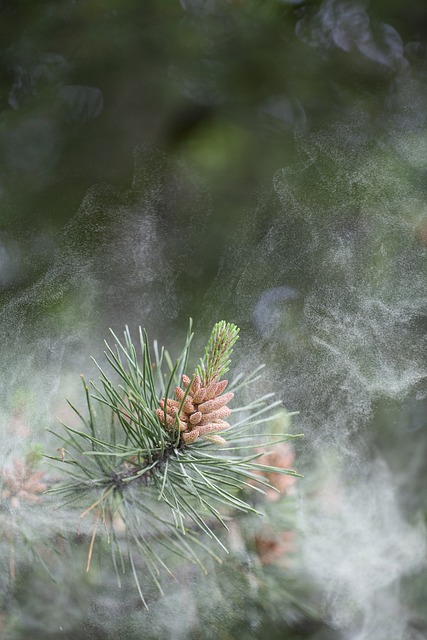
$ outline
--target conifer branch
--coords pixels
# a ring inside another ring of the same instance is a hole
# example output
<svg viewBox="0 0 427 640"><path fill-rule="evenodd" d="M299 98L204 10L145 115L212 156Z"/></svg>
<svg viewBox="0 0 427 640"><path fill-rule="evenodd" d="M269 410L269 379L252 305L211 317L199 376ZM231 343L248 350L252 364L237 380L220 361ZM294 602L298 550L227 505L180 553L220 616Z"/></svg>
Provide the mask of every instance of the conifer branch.
<svg viewBox="0 0 427 640"><path fill-rule="evenodd" d="M69 475L69 479L49 490L64 497L65 502L81 497L81 517L94 517L87 567L103 528L109 532L113 564L117 566L116 551L125 539L127 547L125 556L137 582L136 557L142 556L158 587L160 571L172 572L167 565L169 556L179 555L202 566L199 550L213 551L202 542L201 533L226 550L217 527L226 528L226 519L235 512L259 513L246 498L248 487L262 493L276 488L267 480L275 473L297 476L296 471L259 463L259 459L269 443L282 442L291 437L286 434L257 433L257 426L274 418L279 403L272 402L270 394L239 408L235 428L224 420L232 413L227 404L233 400L234 392L225 392L228 382L220 379L228 370L231 353L239 332L236 326L222 321L215 325L200 363L191 378L187 375L191 340L191 321L183 350L174 363L165 349L154 343L152 356L147 334L140 329L139 355L126 326L123 341L112 332L115 343L114 348L106 343L105 358L115 375L113 379L98 363L101 383L87 385L83 379L87 410L85 416L70 404L83 424L82 430L63 424L66 433L61 438L61 458L52 456ZM234 389L256 382L258 369L252 375L238 381Z"/></svg>

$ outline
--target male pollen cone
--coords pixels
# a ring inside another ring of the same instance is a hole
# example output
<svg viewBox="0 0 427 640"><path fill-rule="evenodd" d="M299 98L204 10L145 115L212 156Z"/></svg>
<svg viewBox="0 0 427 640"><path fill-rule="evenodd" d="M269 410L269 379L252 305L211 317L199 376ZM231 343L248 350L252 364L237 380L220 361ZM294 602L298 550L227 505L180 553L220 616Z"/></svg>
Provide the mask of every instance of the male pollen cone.
<svg viewBox="0 0 427 640"><path fill-rule="evenodd" d="M200 376L196 375L192 383L188 376L182 375L182 382L185 390L178 386L175 389L175 400L167 398L166 403L164 397L160 402L160 408L155 411L160 420L167 428L172 429L178 426L183 440L186 444L191 444L200 436L205 437L218 444L222 444L226 442L221 436L211 434L229 428L229 424L223 420L231 413L231 409L226 406L235 395L231 392L221 395L227 386L228 380L217 381L216 377L208 384L203 386Z"/></svg>
<svg viewBox="0 0 427 640"><path fill-rule="evenodd" d="M32 466L16 458L11 469L3 469L0 473L2 481L2 489L0 495L0 499L9 502L11 507L15 508L20 507L22 502L31 503L41 503L42 499L39 494L47 489L47 485L43 480L45 473L44 471L34 471Z"/></svg>

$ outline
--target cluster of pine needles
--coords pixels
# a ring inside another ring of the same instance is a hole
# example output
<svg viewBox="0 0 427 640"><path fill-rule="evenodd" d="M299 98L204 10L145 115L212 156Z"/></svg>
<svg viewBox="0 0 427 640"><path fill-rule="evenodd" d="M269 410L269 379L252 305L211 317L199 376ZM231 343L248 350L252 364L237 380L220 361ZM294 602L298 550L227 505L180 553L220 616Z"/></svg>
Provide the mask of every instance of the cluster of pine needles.
<svg viewBox="0 0 427 640"><path fill-rule="evenodd" d="M78 503L81 509L80 518L91 518L91 536L86 567L89 571L97 533L104 532L109 545L119 584L121 573L130 566L142 601L146 604L138 574L140 565L145 567L162 593L161 574L165 572L174 578L173 566L179 560L198 564L204 571L203 556L208 553L221 563L214 546L227 552L219 532L236 512L259 513L248 498L250 490L262 493L276 489L266 478L272 473L297 475L294 470L261 464L258 460L272 446L296 436L268 432L268 425L283 410L270 392L239 407L227 407L245 386L257 384L262 366L247 374L238 374L230 384L222 377L229 371L230 358L240 330L235 325L222 321L214 326L204 354L192 376L188 375L190 346L193 336L190 322L187 338L179 356L174 363L167 351L155 342L151 345L145 332L140 327L138 346L133 343L128 327L122 341L112 332L114 348L107 343L105 353L111 372L106 372L98 363L100 383L83 384L87 408L85 415L72 405L83 426L79 429L64 424L60 457L50 457L67 470L67 479L49 490L63 496L62 506Z"/></svg>

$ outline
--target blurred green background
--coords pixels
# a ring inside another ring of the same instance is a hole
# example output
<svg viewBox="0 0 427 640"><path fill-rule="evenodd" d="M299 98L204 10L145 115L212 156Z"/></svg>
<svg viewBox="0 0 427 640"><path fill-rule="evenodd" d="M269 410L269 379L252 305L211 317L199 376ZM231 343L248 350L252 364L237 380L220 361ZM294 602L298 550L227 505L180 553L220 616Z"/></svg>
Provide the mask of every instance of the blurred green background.
<svg viewBox="0 0 427 640"><path fill-rule="evenodd" d="M305 442L296 449L296 467L306 475L294 500L300 555L291 573L270 571L255 579L242 556L215 573L209 583L197 578L198 600L189 617L174 615L183 605L174 591L149 616L140 611L133 595L120 595L95 576L83 579L63 571L60 590L30 568L12 593L5 588L2 603L6 638L147 637L171 638L252 637L370 640L418 640L427 636L424 528L427 510L424 467L427 453L426 395L427 89L427 8L423 0L359 2L353 0L73 0L38 1L0 0L0 326L3 457L20 448L25 437L10 424L29 423L37 442L63 409L63 396L74 396L79 372L96 375L87 355L100 356L108 329L145 324L151 335L175 347L185 333L189 315L196 321L196 354L214 322L224 318L243 327L237 360L242 369L265 360L269 372L265 386L276 391L288 409L301 411L292 429L305 432ZM339 502L336 513L323 502Z"/></svg>

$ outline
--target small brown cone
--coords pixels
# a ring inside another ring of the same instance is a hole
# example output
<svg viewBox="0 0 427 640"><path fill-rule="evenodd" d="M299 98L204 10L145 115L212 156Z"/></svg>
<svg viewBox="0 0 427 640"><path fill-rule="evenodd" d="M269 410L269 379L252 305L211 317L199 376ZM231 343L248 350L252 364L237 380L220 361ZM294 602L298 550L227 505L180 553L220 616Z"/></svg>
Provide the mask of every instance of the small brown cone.
<svg viewBox="0 0 427 640"><path fill-rule="evenodd" d="M182 378L183 387L176 387L174 393L176 399L166 399L166 417L164 412L165 402L164 397L160 402L161 409L157 409L156 413L161 423L169 430L175 428L177 422L176 415L179 410L179 426L183 442L188 445L196 441L200 436L218 444L224 444L225 440L220 436L215 436L215 431L221 431L231 426L222 420L232 412L227 405L235 395L231 392L221 395L227 386L227 380L218 382L216 378L210 381L209 384L203 385L199 376L195 376L192 383L190 378L184 374Z"/></svg>
<svg viewBox="0 0 427 640"><path fill-rule="evenodd" d="M3 469L1 472L2 482L0 498L8 502L12 508L20 507L22 502L30 503L40 503L42 500L40 494L47 489L47 484L43 483L44 471L34 471L33 466L25 463L16 458L12 468Z"/></svg>

